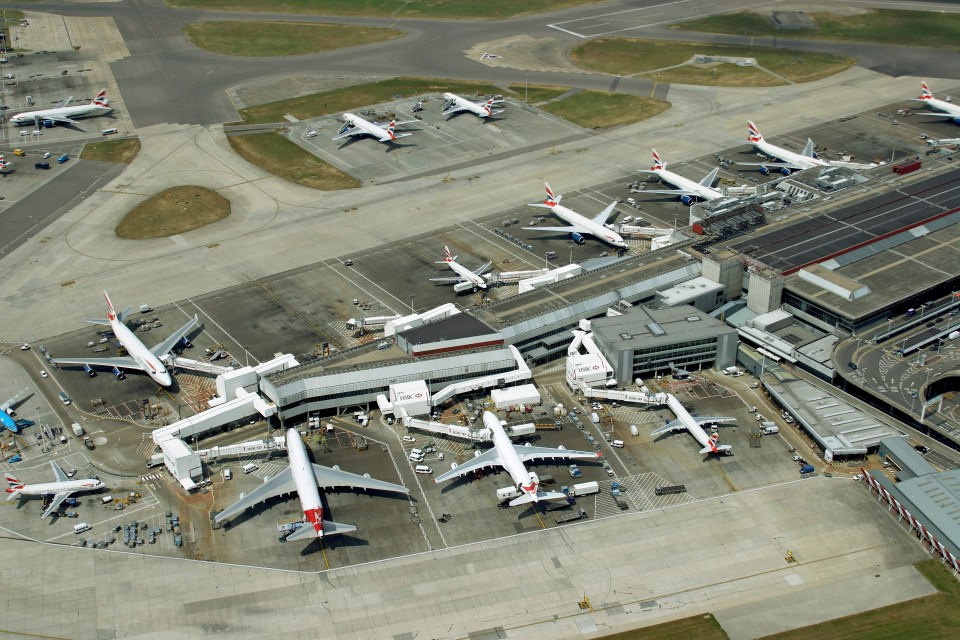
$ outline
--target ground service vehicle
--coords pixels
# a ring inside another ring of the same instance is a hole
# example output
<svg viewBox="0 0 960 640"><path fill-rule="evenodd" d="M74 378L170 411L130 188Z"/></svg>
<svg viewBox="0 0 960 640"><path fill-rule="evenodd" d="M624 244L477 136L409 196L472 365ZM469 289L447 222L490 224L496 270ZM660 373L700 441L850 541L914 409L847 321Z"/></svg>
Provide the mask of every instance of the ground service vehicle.
<svg viewBox="0 0 960 640"><path fill-rule="evenodd" d="M686 492L685 485L662 485L656 487L655 492L656 495L666 495L671 494L682 493Z"/></svg>
<svg viewBox="0 0 960 640"><path fill-rule="evenodd" d="M79 437L84 435L84 431L79 423L72 423L72 430L75 435Z"/></svg>
<svg viewBox="0 0 960 640"><path fill-rule="evenodd" d="M560 524L575 521L586 518L587 514L585 510L581 508L575 512L564 516L559 516L555 518L555 523Z"/></svg>

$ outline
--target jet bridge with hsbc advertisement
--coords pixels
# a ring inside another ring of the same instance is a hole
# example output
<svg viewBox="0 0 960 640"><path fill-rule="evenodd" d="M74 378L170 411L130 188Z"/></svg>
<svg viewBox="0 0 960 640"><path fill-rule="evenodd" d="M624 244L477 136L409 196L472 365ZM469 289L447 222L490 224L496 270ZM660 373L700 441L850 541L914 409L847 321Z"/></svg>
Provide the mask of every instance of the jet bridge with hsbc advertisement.
<svg viewBox="0 0 960 640"><path fill-rule="evenodd" d="M612 377L613 369L593 340L592 335L582 330L574 330L574 339L569 347L566 365L566 381L571 390L581 392L587 398L601 398L629 403L653 405L662 405L667 403L667 394L663 393L650 394L644 389L638 392L607 388L618 384ZM581 327L589 327L588 321L581 321ZM587 350L586 354L580 353L581 347Z"/></svg>

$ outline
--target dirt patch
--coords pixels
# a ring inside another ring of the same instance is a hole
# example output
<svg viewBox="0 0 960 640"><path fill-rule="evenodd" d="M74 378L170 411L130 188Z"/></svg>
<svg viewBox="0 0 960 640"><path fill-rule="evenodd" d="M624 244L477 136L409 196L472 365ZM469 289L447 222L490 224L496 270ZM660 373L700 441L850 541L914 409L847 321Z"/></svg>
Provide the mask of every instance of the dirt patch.
<svg viewBox="0 0 960 640"><path fill-rule="evenodd" d="M135 208L127 214L117 227L115 231L118 236L127 239L153 239L181 234L213 223L223 219L230 215L230 203L226 198L215 192L200 186L182 186L172 188L152 197Z"/></svg>
<svg viewBox="0 0 960 640"><path fill-rule="evenodd" d="M552 38L533 38L527 35L515 37L481 43L464 52L470 58L492 67L500 67L541 71L576 72L582 70L568 60L568 47ZM483 57L492 55L497 57Z"/></svg>

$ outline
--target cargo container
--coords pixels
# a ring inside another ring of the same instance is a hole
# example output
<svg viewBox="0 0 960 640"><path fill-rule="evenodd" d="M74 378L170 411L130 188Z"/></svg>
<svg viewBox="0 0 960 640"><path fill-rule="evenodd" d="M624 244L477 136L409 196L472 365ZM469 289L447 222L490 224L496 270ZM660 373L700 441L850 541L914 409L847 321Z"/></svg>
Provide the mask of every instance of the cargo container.
<svg viewBox="0 0 960 640"><path fill-rule="evenodd" d="M920 160L916 159L911 159L896 163L892 167L892 172L903 175L919 170L922 166Z"/></svg>
<svg viewBox="0 0 960 640"><path fill-rule="evenodd" d="M682 493L686 492L685 485L660 485L655 488L655 495L664 495Z"/></svg>
<svg viewBox="0 0 960 640"><path fill-rule="evenodd" d="M947 336L949 340L953 340L959 337L960 337L960 331L953 331Z"/></svg>
<svg viewBox="0 0 960 640"><path fill-rule="evenodd" d="M581 508L575 512L563 516L559 516L555 518L555 523L560 524L584 519L588 516L585 510Z"/></svg>
<svg viewBox="0 0 960 640"><path fill-rule="evenodd" d="M83 429L79 423L72 423L72 429L74 434L79 437L84 435L84 433Z"/></svg>
<svg viewBox="0 0 960 640"><path fill-rule="evenodd" d="M497 489L496 494L498 500L501 501L515 498L521 495L517 488L512 486L508 487Z"/></svg>
<svg viewBox="0 0 960 640"><path fill-rule="evenodd" d="M68 161L69 159L69 155L67 154L63 154L57 158L57 163L62 164Z"/></svg>
<svg viewBox="0 0 960 640"><path fill-rule="evenodd" d="M570 488L570 495L578 497L595 494L599 492L599 484L595 480L590 482L587 482L575 484Z"/></svg>

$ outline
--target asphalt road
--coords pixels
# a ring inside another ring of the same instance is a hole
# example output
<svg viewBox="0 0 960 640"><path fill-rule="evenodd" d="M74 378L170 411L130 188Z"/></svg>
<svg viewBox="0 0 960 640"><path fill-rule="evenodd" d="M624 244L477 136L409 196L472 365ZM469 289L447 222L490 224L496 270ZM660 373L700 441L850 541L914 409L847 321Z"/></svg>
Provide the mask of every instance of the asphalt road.
<svg viewBox="0 0 960 640"><path fill-rule="evenodd" d="M663 4L657 0L590 5L556 13L491 22L398 19L389 20L314 16L206 12L176 9L148 0L125 0L113 3L40 3L25 5L23 9L82 16L113 16L132 55L111 65L135 126L142 127L160 123L211 124L237 120L237 115L225 90L243 83L308 72L333 75L374 74L467 79L505 83L527 81L534 84L552 84L649 96L653 84L648 80L587 73L554 73L490 67L463 55L473 44L521 35L558 39L566 47L584 41L562 27L587 22L586 18L616 16L616 35L679 39L712 43L747 43L744 37L675 32L661 27L666 23L716 11L715 3L699 0ZM407 35L394 41L312 55L277 58L236 58L198 50L182 35L185 24L204 19L229 20L278 20L363 25L402 29ZM757 38L749 40L756 44L835 53L857 58L861 66L886 74L954 78L960 77L960 52L884 45ZM907 9L920 3L900 2L891 6ZM732 2L723 10L734 10L749 3ZM943 7L956 9L957 2L945 2ZM804 1L800 0L791 4L802 8ZM922 3L927 10L935 3Z"/></svg>

